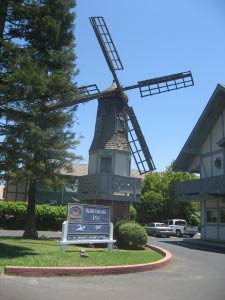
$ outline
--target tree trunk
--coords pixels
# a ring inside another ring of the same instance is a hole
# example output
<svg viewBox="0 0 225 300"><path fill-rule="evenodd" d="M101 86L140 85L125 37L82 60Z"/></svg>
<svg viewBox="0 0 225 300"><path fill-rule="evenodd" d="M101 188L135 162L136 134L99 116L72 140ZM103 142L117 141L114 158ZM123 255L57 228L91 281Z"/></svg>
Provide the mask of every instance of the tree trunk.
<svg viewBox="0 0 225 300"><path fill-rule="evenodd" d="M28 200L27 214L26 217L25 230L23 236L23 237L28 238L38 238L38 233L36 228L35 217L35 203L36 185L36 180L32 180L32 178L29 183Z"/></svg>
<svg viewBox="0 0 225 300"><path fill-rule="evenodd" d="M2 0L1 6L0 9L0 39L3 39L3 36L5 24L7 14L8 4L9 1L7 0Z"/></svg>

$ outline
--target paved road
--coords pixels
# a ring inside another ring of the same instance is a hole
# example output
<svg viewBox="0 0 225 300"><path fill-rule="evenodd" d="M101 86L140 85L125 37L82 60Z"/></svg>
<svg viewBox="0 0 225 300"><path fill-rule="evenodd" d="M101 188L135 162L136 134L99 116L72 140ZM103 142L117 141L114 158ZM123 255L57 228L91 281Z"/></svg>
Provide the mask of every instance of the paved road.
<svg viewBox="0 0 225 300"><path fill-rule="evenodd" d="M151 243L167 249L173 253L173 262L164 268L149 272L124 275L97 276L91 277L62 277L40 278L10 277L0 277L0 300L22 300L26 299L37 300L43 299L52 300L66 299L91 300L109 300L113 299L124 300L203 300L225 300L225 254L192 249L182 246L182 239L174 238L166 239L161 239L151 238Z"/></svg>

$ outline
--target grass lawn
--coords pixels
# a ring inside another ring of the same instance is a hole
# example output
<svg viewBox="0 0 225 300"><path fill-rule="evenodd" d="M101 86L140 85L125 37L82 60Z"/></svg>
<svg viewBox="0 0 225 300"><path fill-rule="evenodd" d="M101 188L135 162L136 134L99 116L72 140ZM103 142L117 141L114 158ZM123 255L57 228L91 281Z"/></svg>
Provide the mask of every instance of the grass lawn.
<svg viewBox="0 0 225 300"><path fill-rule="evenodd" d="M73 267L96 266L128 265L134 264L147 263L159 260L163 257L161 254L152 250L141 250L137 251L131 250L123 250L117 249L112 252L108 252L107 248L85 248L90 257L86 258L80 258L80 246L67 245L66 252L61 253L59 244L57 244L56 240L44 239L39 239L35 240L31 239L15 238L6 238L0 237L0 273L2 273L5 266L31 266L42 267L46 266L57 267Z"/></svg>

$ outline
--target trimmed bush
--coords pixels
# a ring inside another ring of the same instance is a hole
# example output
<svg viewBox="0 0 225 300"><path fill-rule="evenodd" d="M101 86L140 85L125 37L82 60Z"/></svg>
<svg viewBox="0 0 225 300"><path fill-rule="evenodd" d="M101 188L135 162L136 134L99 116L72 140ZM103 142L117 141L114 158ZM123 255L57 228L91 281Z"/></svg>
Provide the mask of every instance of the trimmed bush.
<svg viewBox="0 0 225 300"><path fill-rule="evenodd" d="M137 213L136 209L131 202L130 207L130 220L131 220L135 221L136 219Z"/></svg>
<svg viewBox="0 0 225 300"><path fill-rule="evenodd" d="M0 228L9 229L24 229L25 219L27 208L27 204L23 202L0 202Z"/></svg>
<svg viewBox="0 0 225 300"><path fill-rule="evenodd" d="M63 221L66 219L66 207L64 206L51 206L44 204L46 205L36 205L36 225L38 230L61 230Z"/></svg>
<svg viewBox="0 0 225 300"><path fill-rule="evenodd" d="M127 249L143 249L147 242L147 234L144 228L140 225L139 224L130 222L131 223L126 223L121 225L118 229L118 233L117 242L119 247Z"/></svg>
<svg viewBox="0 0 225 300"><path fill-rule="evenodd" d="M118 220L114 225L114 229L113 236L117 241L119 237L119 227L124 224L128 222L127 220Z"/></svg>
<svg viewBox="0 0 225 300"><path fill-rule="evenodd" d="M27 209L27 203L23 202L0 202L0 228L7 229L19 229L23 230L25 226L25 220ZM62 226L62 222L66 219L66 206L51 206L44 204L46 205L36 205L36 224L37 230L61 230Z"/></svg>

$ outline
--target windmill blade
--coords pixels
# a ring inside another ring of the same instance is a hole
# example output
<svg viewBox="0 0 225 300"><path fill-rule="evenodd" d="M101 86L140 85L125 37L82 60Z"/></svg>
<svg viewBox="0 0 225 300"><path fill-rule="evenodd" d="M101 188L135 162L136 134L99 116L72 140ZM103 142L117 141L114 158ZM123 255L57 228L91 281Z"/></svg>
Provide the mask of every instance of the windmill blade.
<svg viewBox="0 0 225 300"><path fill-rule="evenodd" d="M139 125L136 117L132 108L133 107L126 106L125 110L124 111L124 119L126 120L127 132L127 136L131 151L138 169L140 174L144 174L154 170L156 169L151 155Z"/></svg>
<svg viewBox="0 0 225 300"><path fill-rule="evenodd" d="M118 80L117 76L115 72L117 70L123 70L123 66L115 46L113 42L110 34L106 24L103 18L104 17L90 17L90 21L91 23L104 55L107 63L111 72L112 72L114 79L118 87L120 87L120 84Z"/></svg>
<svg viewBox="0 0 225 300"><path fill-rule="evenodd" d="M145 97L161 93L167 92L178 89L189 87L194 85L192 74L189 70L186 72L178 73L161 77L151 79L142 81L139 81L137 85L130 86L126 87L123 88L123 91L130 90L130 89L139 88L141 96L141 97Z"/></svg>
<svg viewBox="0 0 225 300"><path fill-rule="evenodd" d="M183 88L184 88L195 85L194 84L192 75L190 71L187 72L179 73L162 77L157 78L145 81L138 82L139 88L141 95L141 97L144 97L156 94L170 91Z"/></svg>
<svg viewBox="0 0 225 300"><path fill-rule="evenodd" d="M100 94L100 92L96 84L91 84L93 85L83 86L78 88L80 98L83 98L87 96L92 96L98 94Z"/></svg>
<svg viewBox="0 0 225 300"><path fill-rule="evenodd" d="M98 88L96 84L92 84L92 85L83 86L78 88L77 90L78 90L77 98L74 100L70 100L72 101L61 103L63 102L58 103L54 103L46 106L46 110L54 110L69 107L75 105L93 100L97 98L101 95L101 93Z"/></svg>

